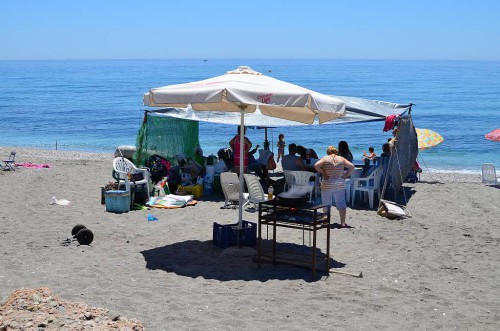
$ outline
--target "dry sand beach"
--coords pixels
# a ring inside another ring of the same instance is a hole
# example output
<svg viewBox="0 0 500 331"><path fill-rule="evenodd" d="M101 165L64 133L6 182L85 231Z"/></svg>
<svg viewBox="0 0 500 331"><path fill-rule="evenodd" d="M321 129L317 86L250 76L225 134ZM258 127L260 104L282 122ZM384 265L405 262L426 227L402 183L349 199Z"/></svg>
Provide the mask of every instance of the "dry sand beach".
<svg viewBox="0 0 500 331"><path fill-rule="evenodd" d="M404 220L388 220L377 215L375 211L347 209L349 229L332 229L331 234L331 251L333 266L348 271L363 272L363 279L334 273L311 281L309 270L283 265L264 263L261 269L249 258L221 256L222 250L212 245L212 222L234 222L237 217L237 210L220 210L224 198L212 196L192 207L170 210L133 211L123 214L107 213L100 201L100 188L111 181L112 155L23 149L17 148L16 162L50 163L49 169L34 169L18 167L16 171L0 171L0 298L5 298L15 289L47 287L64 300L83 302L91 306L109 309L116 314L140 320L147 330L370 330L374 329L405 330L427 329L496 330L500 329L500 189L483 185L479 176L423 174L421 183L406 185L413 193L407 207L414 217ZM70 235L72 227L81 222L96 235L91 246L59 245ZM279 240L298 244L302 242L302 232L282 230ZM71 201L70 206L50 205L51 196ZM244 211L244 219L255 222L258 214ZM153 213L160 221L147 222L147 213ZM8 155L10 148L1 147L0 155ZM324 249L324 234L320 234L320 248ZM333 221L339 221L335 211ZM0 312L0 324L5 321Z"/></svg>

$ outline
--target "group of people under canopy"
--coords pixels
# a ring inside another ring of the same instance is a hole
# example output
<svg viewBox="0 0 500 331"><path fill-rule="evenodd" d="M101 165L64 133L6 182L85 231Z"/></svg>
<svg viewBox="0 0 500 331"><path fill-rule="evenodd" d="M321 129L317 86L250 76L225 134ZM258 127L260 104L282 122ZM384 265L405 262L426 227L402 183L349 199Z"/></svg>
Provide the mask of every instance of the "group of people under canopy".
<svg viewBox="0 0 500 331"><path fill-rule="evenodd" d="M339 154L339 150L335 147L329 146L327 150L327 156L320 159L315 151L311 149L307 149L301 146L300 148L294 143L288 144L288 154L283 155L284 141L284 137L281 133L277 146L279 151L278 158L281 158L282 167L284 171L296 171L313 170L322 176L321 189L321 195L322 203L331 207L334 202L339 212L341 227L343 228L347 227L345 220L346 216L345 181L354 169L354 165L348 159L352 160L352 156L345 141L342 142L342 151L346 153L344 157ZM239 173L240 156L240 152L243 147L243 158L244 171L254 171L260 176L262 180L269 183L267 163L260 162L254 158L254 154L258 147L252 149L252 143L245 135L243 141L244 146L241 146L241 138L242 130L239 126L236 135L230 140L229 144L234 153L234 167L236 172ZM315 160L307 169L305 160ZM247 132L243 128L243 135ZM329 207L325 207L326 213ZM269 157L273 158L272 152Z"/></svg>
<svg viewBox="0 0 500 331"><path fill-rule="evenodd" d="M336 207L339 213L341 229L347 227L346 220L346 179L349 178L356 166L352 163L354 158L347 141L340 141L337 147L329 146L326 151L326 156L319 158L316 151L292 143L288 144L288 154L284 153L285 146L284 135L280 134L277 145L278 149L278 163L281 158L281 164L284 171L312 171L321 175L321 200L323 204ZM260 146L253 147L251 140L244 136L243 157L244 172L254 172L260 177L264 184L269 185L273 182L268 178L269 160L274 158L274 154L268 151L263 158L256 159L254 155ZM367 174L375 163L380 157L385 158L390 157L397 133L397 129L394 129L392 138L382 145L382 152L379 157L373 147L369 147L368 152L363 152L364 168L363 174ZM240 139L241 127L238 127L236 135L230 140L229 144L234 154L233 164L235 172L239 173L240 155L241 146ZM261 154L267 150L260 150Z"/></svg>
<svg viewBox="0 0 500 331"><path fill-rule="evenodd" d="M322 176L321 186L322 204L333 205L334 200L340 215L341 226L345 228L345 209L340 196L341 195L345 198L345 178L349 177L354 167L353 162L354 158L346 141L342 141L336 146L329 146L326 152L326 156L319 158L318 153L312 149L304 148L293 143L288 145L288 154L285 154L286 145L283 134L278 143L278 157L284 170L304 170L316 172ZM215 173L223 171L232 170L238 173L240 161L240 150L243 149L243 160L244 172L255 172L261 179L264 187L273 185L276 193L276 186L269 178L269 171L276 167L273 153L266 148L259 150L259 145L253 146L251 141L247 137L243 136L243 146L240 146L240 130L239 126L236 133L229 143L230 149L230 158L225 158L226 169L217 169L217 164L221 163L221 154L218 153L219 159L216 165ZM410 116L404 116L400 122L405 124L403 128L398 124L399 130L404 133L401 140L398 134L398 141L403 148L398 148L398 169L388 169L393 172L398 171L406 171L407 165L415 163L416 155L416 135ZM381 156L396 153L396 149L391 151L391 143L387 142L383 147ZM156 132L148 126L155 121L144 121L145 133L152 135ZM374 150L364 154L364 158L369 161L378 157ZM156 144L153 149L157 150L158 140L144 139L137 141ZM394 191L401 186L401 181L397 180L393 182ZM178 146L172 142L168 146ZM170 181L174 176L169 176ZM260 153L257 158L257 151ZM398 131L394 130L394 134Z"/></svg>

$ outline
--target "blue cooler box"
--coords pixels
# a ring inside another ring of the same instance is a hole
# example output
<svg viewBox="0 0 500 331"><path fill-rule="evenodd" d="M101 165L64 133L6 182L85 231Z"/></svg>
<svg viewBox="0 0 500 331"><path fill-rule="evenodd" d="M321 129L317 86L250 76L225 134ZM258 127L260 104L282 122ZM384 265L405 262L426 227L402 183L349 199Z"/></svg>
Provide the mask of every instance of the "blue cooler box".
<svg viewBox="0 0 500 331"><path fill-rule="evenodd" d="M105 191L105 203L107 212L120 213L130 212L130 191L115 190Z"/></svg>

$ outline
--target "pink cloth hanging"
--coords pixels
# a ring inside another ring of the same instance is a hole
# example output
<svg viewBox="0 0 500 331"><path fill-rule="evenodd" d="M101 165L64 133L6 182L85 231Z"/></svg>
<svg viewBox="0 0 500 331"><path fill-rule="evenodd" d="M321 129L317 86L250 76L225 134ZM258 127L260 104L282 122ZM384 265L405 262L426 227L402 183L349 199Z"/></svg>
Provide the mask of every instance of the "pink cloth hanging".
<svg viewBox="0 0 500 331"><path fill-rule="evenodd" d="M398 115L393 114L386 117L385 124L383 131L386 132L393 129L396 119L400 116Z"/></svg>

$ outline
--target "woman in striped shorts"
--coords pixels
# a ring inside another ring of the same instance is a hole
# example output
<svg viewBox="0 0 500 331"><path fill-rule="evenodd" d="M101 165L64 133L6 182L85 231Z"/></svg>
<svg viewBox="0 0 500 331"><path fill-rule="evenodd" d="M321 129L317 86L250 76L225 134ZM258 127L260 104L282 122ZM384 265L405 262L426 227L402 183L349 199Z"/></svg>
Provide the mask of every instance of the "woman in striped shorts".
<svg viewBox="0 0 500 331"><path fill-rule="evenodd" d="M337 149L331 145L327 149L327 155L318 161L316 163L314 167L318 173L322 176L321 193L322 203L329 206L324 209L325 214L333 204L333 199L335 199L335 204L340 216L341 228L346 228L347 226L345 222L346 216L346 192L345 179L348 178L354 169L354 165L343 157L337 155L338 153Z"/></svg>

